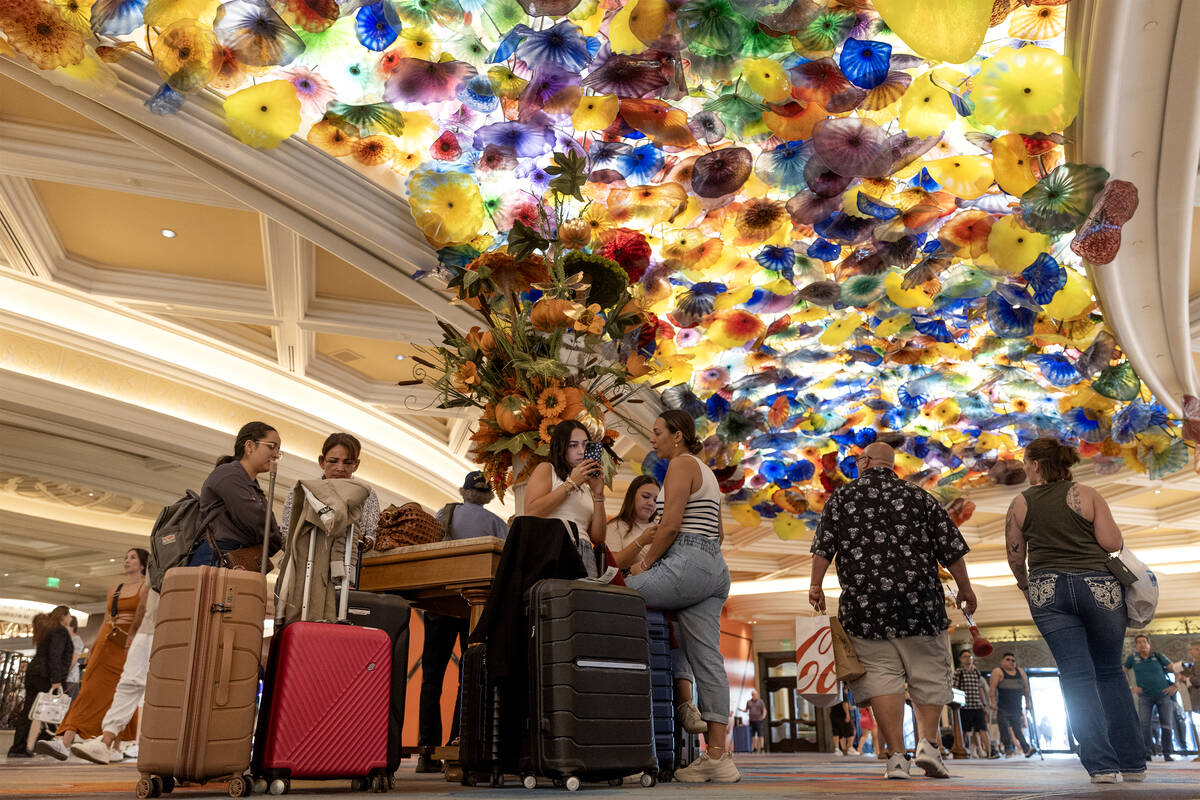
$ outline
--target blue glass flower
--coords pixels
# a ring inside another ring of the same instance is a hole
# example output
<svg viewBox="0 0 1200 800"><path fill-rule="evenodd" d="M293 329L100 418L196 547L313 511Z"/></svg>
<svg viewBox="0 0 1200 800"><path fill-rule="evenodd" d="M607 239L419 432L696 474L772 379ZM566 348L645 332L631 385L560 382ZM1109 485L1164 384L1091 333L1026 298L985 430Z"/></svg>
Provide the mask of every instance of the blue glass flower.
<svg viewBox="0 0 1200 800"><path fill-rule="evenodd" d="M490 144L522 158L536 158L549 152L554 142L554 135L551 127L528 122L514 121L497 122L480 128L475 133L473 145L476 150L482 150Z"/></svg>
<svg viewBox="0 0 1200 800"><path fill-rule="evenodd" d="M807 459L801 458L791 464L787 470L787 478L794 483L799 483L807 481L811 479L815 473L815 467L812 462Z"/></svg>
<svg viewBox="0 0 1200 800"><path fill-rule="evenodd" d="M662 168L665 162L665 157L661 149L652 144L645 144L630 150L616 160L615 169L623 174L628 185L633 185L649 183Z"/></svg>
<svg viewBox="0 0 1200 800"><path fill-rule="evenodd" d="M793 271L795 260L795 252L792 248L772 245L768 245L755 254L755 260L762 266L767 269L778 272L790 281L794 278Z"/></svg>
<svg viewBox="0 0 1200 800"><path fill-rule="evenodd" d="M469 108L483 114L487 114L496 110L500 104L499 98L495 96L490 78L486 75L476 75L461 86L456 94L457 99Z"/></svg>
<svg viewBox="0 0 1200 800"><path fill-rule="evenodd" d="M879 202L860 191L857 197L857 207L860 212L868 215L876 219L886 221L896 218L900 213L899 209L889 205Z"/></svg>
<svg viewBox="0 0 1200 800"><path fill-rule="evenodd" d="M766 183L788 193L795 193L807 188L804 171L812 152L811 146L806 142L794 141L781 144L760 154L755 165L755 174Z"/></svg>
<svg viewBox="0 0 1200 800"><path fill-rule="evenodd" d="M1036 260L1020 274L1028 281L1033 294L1034 301L1040 304L1050 303L1057 292L1067 285L1067 271L1050 255L1044 252L1039 254Z"/></svg>
<svg viewBox="0 0 1200 800"><path fill-rule="evenodd" d="M1117 444L1126 444L1133 441L1138 434L1150 427L1154 414L1151 406L1140 400L1135 400L1128 405L1116 412L1112 418L1111 437Z"/></svg>
<svg viewBox="0 0 1200 800"><path fill-rule="evenodd" d="M825 261L832 261L838 259L841 254L841 247L822 238L817 238L809 247L806 252L808 256Z"/></svg>
<svg viewBox="0 0 1200 800"><path fill-rule="evenodd" d="M652 449L644 458L642 462L642 474L652 476L660 485L664 482L669 461L667 459L661 459Z"/></svg>
<svg viewBox="0 0 1200 800"><path fill-rule="evenodd" d="M569 20L564 20L551 27L540 31L530 30L515 49L517 57L533 68L548 62L553 63L567 70L578 73L592 61L587 41L578 27Z"/></svg>
<svg viewBox="0 0 1200 800"><path fill-rule="evenodd" d="M186 97L183 93L177 92L164 83L154 95L144 101L145 107L156 115L163 116L175 113L179 111Z"/></svg>
<svg viewBox="0 0 1200 800"><path fill-rule="evenodd" d="M1059 354L1037 354L1030 356L1027 360L1037 365L1044 377L1053 385L1060 388L1071 386L1081 380L1081 376L1070 360L1066 356Z"/></svg>
<svg viewBox="0 0 1200 800"><path fill-rule="evenodd" d="M785 484L790 485L787 476L787 466L784 462L777 460L768 460L763 462L759 470L759 474L769 482L779 485L783 488L788 488L779 482L781 481Z"/></svg>
<svg viewBox="0 0 1200 800"><path fill-rule="evenodd" d="M1063 414L1062 420L1070 434L1088 442L1097 443L1103 440L1107 434L1107 426L1102 417L1093 416L1094 412L1082 407L1076 407L1069 410Z"/></svg>
<svg viewBox="0 0 1200 800"><path fill-rule="evenodd" d="M401 22L390 2L381 1L360 7L355 17L355 29L358 40L367 49L377 52L383 51L395 41L402 27Z"/></svg>
<svg viewBox="0 0 1200 800"><path fill-rule="evenodd" d="M706 401L706 412L707 418L711 421L718 422L729 412L731 405L727 399L719 393L713 393Z"/></svg>
<svg viewBox="0 0 1200 800"><path fill-rule="evenodd" d="M872 89L884 82L888 76L892 46L884 42L859 40L854 38L848 38L844 41L839 63L845 77L852 83L864 89Z"/></svg>
<svg viewBox="0 0 1200 800"><path fill-rule="evenodd" d="M1011 285L1001 285L987 296L986 314L988 322L994 333L1001 338L1021 338L1029 336L1033 331L1039 308L1025 290Z"/></svg>
<svg viewBox="0 0 1200 800"><path fill-rule="evenodd" d="M91 8L91 28L94 33L113 36L129 34L142 25L144 11L148 0L98 0Z"/></svg>

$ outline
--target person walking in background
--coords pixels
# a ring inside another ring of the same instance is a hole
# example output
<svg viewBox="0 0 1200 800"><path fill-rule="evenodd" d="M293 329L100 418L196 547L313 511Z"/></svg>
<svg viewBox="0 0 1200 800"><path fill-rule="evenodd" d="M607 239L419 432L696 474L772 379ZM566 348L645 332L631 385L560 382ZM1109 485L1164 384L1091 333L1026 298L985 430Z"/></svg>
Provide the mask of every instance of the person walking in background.
<svg viewBox="0 0 1200 800"><path fill-rule="evenodd" d="M69 607L60 605L45 614L38 614L33 621L33 641L35 648L35 655L25 671L24 682L24 705L15 721L13 740L7 754L8 759L33 757L32 749L40 732L42 723L30 720L29 716L38 693L63 690L70 667L70 660L73 648L67 621L70 617Z"/></svg>
<svg viewBox="0 0 1200 800"><path fill-rule="evenodd" d="M65 686L65 690L70 697L74 698L78 695L81 672L79 662L85 648L84 643L78 632L78 620L72 615L69 619L68 625L73 646L73 652L71 660L71 668Z"/></svg>
<svg viewBox="0 0 1200 800"><path fill-rule="evenodd" d="M867 674L850 684L860 706L869 702L888 755L884 778L908 779L911 767L904 740L903 719L906 686L914 705L918 737L915 762L930 778L949 778L939 747L939 723L942 707L952 699L952 668L944 590L938 578L938 564L945 566L957 582L959 601L969 614L975 611L977 602L967 572L965 558L969 548L951 518L934 497L916 485L899 479L894 470L894 450L880 441L869 445L856 459L859 478L836 490L825 505L811 549L813 559L808 602L821 614L826 608L822 582L831 563L835 561L842 593L837 614Z"/></svg>
<svg viewBox="0 0 1200 800"><path fill-rule="evenodd" d="M1162 751L1164 761L1173 761L1173 731L1176 701L1174 697L1179 687L1169 676L1170 662L1163 654L1152 650L1148 636L1140 634L1135 637L1135 651L1128 656L1124 663L1124 668L1129 671L1134 693L1137 697L1137 707L1146 754L1146 762L1151 760L1153 713L1157 711Z"/></svg>
<svg viewBox="0 0 1200 800"><path fill-rule="evenodd" d="M835 752L841 755L859 755L853 746L854 728L851 713L851 703L844 692L842 701L829 709L832 735Z"/></svg>
<svg viewBox="0 0 1200 800"><path fill-rule="evenodd" d="M1026 741L1023 730L1025 722L1024 713L1026 708L1031 708L1031 694L1027 676L1023 669L1017 666L1015 654L1009 652L1002 655L1001 665L993 669L990 678L989 689L992 695L992 706L996 713L1001 740L1006 756L1011 757L1017 752L1018 745L1026 758L1032 757L1038 751Z"/></svg>
<svg viewBox="0 0 1200 800"><path fill-rule="evenodd" d="M606 546L613 556L613 563L623 571L627 572L631 566L646 555L657 529L649 523L656 512L657 499L660 488L653 476L643 475L635 477L627 489L620 511L607 525Z"/></svg>
<svg viewBox="0 0 1200 800"><path fill-rule="evenodd" d="M687 783L735 783L742 777L727 747L730 707L729 681L720 647L721 614L730 588L730 575L721 550L724 535L719 484L710 467L696 455L702 448L692 416L680 409L667 409L653 424L651 443L657 456L668 461L667 473L657 501L660 517L651 547L644 557L633 565L625 584L642 594L648 605L665 610L677 610L678 649L672 651L679 724L690 733L705 732L707 748L698 758L674 774L675 779ZM699 704L692 702L692 681Z"/></svg>
<svg viewBox="0 0 1200 800"><path fill-rule="evenodd" d="M418 773L441 772L443 762L430 756L431 749L442 744L442 722L441 699L445 674L456 640L459 644L460 653L465 653L469 627L467 619L425 612L418 735L419 754L416 769ZM438 511L436 517L447 539L456 540L487 536L505 539L509 530L501 518L484 508L495 496L483 473L479 470L468 473L460 490L463 502L448 504ZM448 741L458 738L460 707L456 699ZM460 683L456 697L462 696Z"/></svg>
<svg viewBox="0 0 1200 800"><path fill-rule="evenodd" d="M991 750L987 729L987 707L989 703L988 691L981 675L975 664L973 653L969 649L959 652L959 666L954 675L954 687L964 692L965 698L963 705L959 712L963 734L967 738L971 755L977 758L989 758Z"/></svg>
<svg viewBox="0 0 1200 800"><path fill-rule="evenodd" d="M1197 728L1197 719L1200 715L1200 668L1197 664L1200 659L1200 640L1194 640L1189 645L1189 653L1190 659L1172 665L1172 670L1176 675L1179 683L1188 688L1186 698L1190 707L1188 711L1192 720L1192 727L1193 739L1200 746L1200 735ZM1200 762L1200 753L1192 760ZM1186 733L1186 724L1184 728Z"/></svg>
<svg viewBox="0 0 1200 800"><path fill-rule="evenodd" d="M1096 489L1074 482L1070 469L1080 459L1076 450L1045 436L1027 444L1023 464L1031 487L1012 500L1006 516L1006 555L1018 588L1026 594L1033 619L1057 663L1070 726L1079 742L1079 759L1094 783L1116 783L1118 771L1127 783L1145 779L1144 749L1132 698L1121 667L1121 656L1128 617L1123 586L1108 569L1108 553L1120 551L1124 541L1107 504Z"/></svg>
<svg viewBox="0 0 1200 800"><path fill-rule="evenodd" d="M765 704L758 694L757 690L751 688L751 696L746 705L742 710L748 714L747 718L752 731L752 752L759 753L764 752L765 740L766 710Z"/></svg>
<svg viewBox="0 0 1200 800"><path fill-rule="evenodd" d="M249 422L240 429L236 437L232 455L221 456L202 487L200 498L201 517L206 519L216 513L206 535L202 531L188 566L221 566L209 540L209 534L223 553L258 545L269 546L269 554L282 549L283 541L268 500L257 480L257 475L274 471L281 452L281 438L274 428L262 422ZM269 514L271 521L270 544L262 542L265 523Z"/></svg>
<svg viewBox="0 0 1200 800"><path fill-rule="evenodd" d="M89 663L84 673L78 696L71 704L64 719L59 725L54 739L37 741L35 753L49 755L59 760L66 760L76 736L83 739L99 736L103 719L111 704L124 667L131 626L148 590L144 580L149 553L140 547L126 552L123 564L123 581L111 590L103 624L92 647ZM137 718L132 718L120 735L121 741L133 741L137 734Z"/></svg>
<svg viewBox="0 0 1200 800"><path fill-rule="evenodd" d="M351 479L360 465L361 442L350 433L336 432L329 435L323 443L317 462L322 471L322 479ZM374 489L371 488L362 506L361 514L356 532L367 550L374 545L380 515L380 504ZM288 491L280 520L280 528L282 536L286 540L292 511L293 493Z"/></svg>

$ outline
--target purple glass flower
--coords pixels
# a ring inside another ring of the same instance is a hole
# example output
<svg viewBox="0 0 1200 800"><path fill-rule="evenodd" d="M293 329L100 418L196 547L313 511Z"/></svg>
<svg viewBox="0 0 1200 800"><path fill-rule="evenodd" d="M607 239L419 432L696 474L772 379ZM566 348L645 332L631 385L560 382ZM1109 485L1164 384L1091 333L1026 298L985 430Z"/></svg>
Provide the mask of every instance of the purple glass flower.
<svg viewBox="0 0 1200 800"><path fill-rule="evenodd" d="M571 72L578 73L591 62L586 40L579 28L569 20L563 20L552 27L539 31L530 31L516 48L516 56L534 69L549 63Z"/></svg>
<svg viewBox="0 0 1200 800"><path fill-rule="evenodd" d="M455 99L459 86L477 74L475 67L462 61L435 62L414 58L401 58L388 78L384 92L384 99L391 103L412 103L427 104Z"/></svg>
<svg viewBox="0 0 1200 800"><path fill-rule="evenodd" d="M475 149L482 150L490 146L502 151L511 153L519 158L535 158L550 152L555 140L553 128L549 125L536 122L506 121L484 126L476 131L473 144Z"/></svg>

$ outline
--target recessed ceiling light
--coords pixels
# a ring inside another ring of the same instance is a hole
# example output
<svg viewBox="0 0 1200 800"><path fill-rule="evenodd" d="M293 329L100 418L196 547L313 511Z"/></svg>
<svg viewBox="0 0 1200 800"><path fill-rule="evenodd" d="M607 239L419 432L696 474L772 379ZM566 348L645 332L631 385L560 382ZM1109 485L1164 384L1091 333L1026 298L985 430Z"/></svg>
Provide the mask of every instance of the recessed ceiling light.
<svg viewBox="0 0 1200 800"><path fill-rule="evenodd" d="M80 583L76 583L74 584L75 588L80 588L81 586L81 584Z"/></svg>
<svg viewBox="0 0 1200 800"><path fill-rule="evenodd" d="M160 233L164 238L171 239L176 238L177 234L174 230L167 228L160 229Z"/></svg>
<svg viewBox="0 0 1200 800"><path fill-rule="evenodd" d="M116 559L115 558L111 558L109 559L110 563L115 563L116 561Z"/></svg>
<svg viewBox="0 0 1200 800"><path fill-rule="evenodd" d="M395 354L395 359L399 361L402 361L406 359L406 356L402 354Z"/></svg>
<svg viewBox="0 0 1200 800"><path fill-rule="evenodd" d="M88 492L88 496L90 497L94 497L96 495L92 492Z"/></svg>
<svg viewBox="0 0 1200 800"><path fill-rule="evenodd" d="M1162 489L1155 489L1154 492L1156 494L1161 494Z"/></svg>

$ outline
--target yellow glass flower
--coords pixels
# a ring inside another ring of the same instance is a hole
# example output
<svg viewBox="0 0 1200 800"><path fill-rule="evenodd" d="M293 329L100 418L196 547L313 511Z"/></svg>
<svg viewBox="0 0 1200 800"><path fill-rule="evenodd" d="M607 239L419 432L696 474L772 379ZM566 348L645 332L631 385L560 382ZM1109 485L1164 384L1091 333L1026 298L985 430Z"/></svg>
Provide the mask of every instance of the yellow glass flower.
<svg viewBox="0 0 1200 800"><path fill-rule="evenodd" d="M329 154L336 157L343 157L351 154L354 143L358 138L352 128L327 120L322 120L312 126L308 132L306 137L308 141Z"/></svg>
<svg viewBox="0 0 1200 800"><path fill-rule="evenodd" d="M1047 48L1032 45L1017 49L1005 47L983 62L979 73L975 76L972 97L976 104L975 117L981 123L1019 133L1051 132L1064 129L1076 116L1081 93L1081 83L1070 59Z"/></svg>
<svg viewBox="0 0 1200 800"><path fill-rule="evenodd" d="M620 54L633 54L640 53L645 50L646 44L641 41L631 29L631 19L637 11L640 4L639 0L630 0L610 20L608 30L608 39L612 53Z"/></svg>
<svg viewBox="0 0 1200 800"><path fill-rule="evenodd" d="M935 135L947 129L955 121L956 113L948 92L932 82L932 72L927 72L914 80L901 98L899 104L899 124L909 135L921 137Z"/></svg>
<svg viewBox="0 0 1200 800"><path fill-rule="evenodd" d="M176 91L186 93L197 91L205 87L215 76L220 66L222 55L221 47L211 28L192 19L180 19L163 30L153 49L154 63L159 73L170 87Z"/></svg>
<svg viewBox="0 0 1200 800"><path fill-rule="evenodd" d="M91 11L95 0L53 0L53 4L57 9L62 18L72 27L79 31L85 38L92 36L91 25Z"/></svg>
<svg viewBox="0 0 1200 800"><path fill-rule="evenodd" d="M898 272L890 272L885 278L885 285L887 296L899 307L912 309L926 307L932 303L933 297L920 286L908 291L902 288L903 275ZM878 326L876 330L878 336Z"/></svg>
<svg viewBox="0 0 1200 800"><path fill-rule="evenodd" d="M889 28L919 55L934 61L943 61L957 64L965 62L975 55L984 40L991 18L993 0L874 0L873 5Z"/></svg>
<svg viewBox="0 0 1200 800"><path fill-rule="evenodd" d="M25 3L11 9L0 9L0 29L4 32L11 47L24 55L40 69L47 70L79 64L83 60L85 51L83 36L77 28L67 22L54 6L41 3Z"/></svg>
<svg viewBox="0 0 1200 800"><path fill-rule="evenodd" d="M925 162L925 166L934 179L949 192L964 199L975 199L984 194L994 181L994 177L990 159L982 155L957 155Z"/></svg>
<svg viewBox="0 0 1200 800"><path fill-rule="evenodd" d="M220 0L147 0L143 15L146 25L155 28L165 28L180 20L191 19L211 26L217 10L221 4Z"/></svg>
<svg viewBox="0 0 1200 800"><path fill-rule="evenodd" d="M580 131L587 131L602 130L610 126L616 118L619 110L619 99L616 95L608 94L601 95L590 95L583 97L572 115L572 122L575 128Z"/></svg>
<svg viewBox="0 0 1200 800"><path fill-rule="evenodd" d="M1082 316L1090 311L1093 305L1091 285L1086 277L1071 269L1066 269L1067 281L1065 286L1055 294L1051 301L1043 306L1044 311L1051 317L1058 320L1071 320Z"/></svg>
<svg viewBox="0 0 1200 800"><path fill-rule="evenodd" d="M496 96L506 99L516 100L529 82L503 65L495 65L488 70L488 77Z"/></svg>
<svg viewBox="0 0 1200 800"><path fill-rule="evenodd" d="M778 515L772 520L772 525L779 539L784 540L798 540L806 538L808 530L806 523L792 515L787 513Z"/></svg>
<svg viewBox="0 0 1200 800"><path fill-rule="evenodd" d="M611 216L607 208L600 203L591 203L579 218L589 226L591 230L592 240L595 241L598 235L607 231L613 227Z"/></svg>
<svg viewBox="0 0 1200 800"><path fill-rule="evenodd" d="M939 424L943 426L947 426L954 425L958 420L961 414L961 410L957 401L952 398L948 398L939 402L929 410L929 416Z"/></svg>
<svg viewBox="0 0 1200 800"><path fill-rule="evenodd" d="M999 268L1012 273L1019 273L1031 265L1041 253L1047 251L1051 244L1048 236L1032 231L1025 227L1019 216L1015 214L1003 217L994 224L988 236L988 253Z"/></svg>
<svg viewBox="0 0 1200 800"><path fill-rule="evenodd" d="M762 520L761 516L751 505L743 503L738 503L729 505L729 510L731 515L738 523L744 526L751 527L757 526Z"/></svg>
<svg viewBox="0 0 1200 800"><path fill-rule="evenodd" d="M1033 170L1034 161L1028 152L1025 142L1020 134L1009 133L995 139L992 144L992 154L993 168L997 184L1006 192L1016 197L1020 197L1037 183L1037 179Z"/></svg>
<svg viewBox="0 0 1200 800"><path fill-rule="evenodd" d="M779 103L784 102L790 97L792 85L787 73L779 62L768 58L750 58L742 60L742 75L753 90L762 96L764 100L770 103Z"/></svg>
<svg viewBox="0 0 1200 800"><path fill-rule="evenodd" d="M853 332L864 324L863 319L858 313L852 313L830 324L820 336L819 341L823 344L831 347L839 345L846 341Z"/></svg>
<svg viewBox="0 0 1200 800"><path fill-rule="evenodd" d="M1067 5L1052 6L1037 5L1018 7L1009 17L1009 35L1014 38L1033 41L1055 38L1065 31L1067 18Z"/></svg>
<svg viewBox="0 0 1200 800"><path fill-rule="evenodd" d="M85 50L84 58L77 64L63 67L46 72L45 76L50 82L86 96L97 98L104 96L118 85L119 81L117 74L107 63L91 50Z"/></svg>
<svg viewBox="0 0 1200 800"><path fill-rule="evenodd" d="M468 174L457 172L438 172L431 170L422 170L413 173L408 182L409 200L414 218L424 234L436 247L465 242L476 236L484 225L485 211L479 188Z"/></svg>
<svg viewBox="0 0 1200 800"><path fill-rule="evenodd" d="M226 122L232 133L242 142L256 148L274 148L299 130L301 122L301 104L293 84L285 80L275 80L262 83L239 91L229 96L223 103Z"/></svg>

